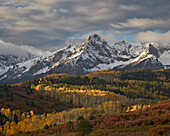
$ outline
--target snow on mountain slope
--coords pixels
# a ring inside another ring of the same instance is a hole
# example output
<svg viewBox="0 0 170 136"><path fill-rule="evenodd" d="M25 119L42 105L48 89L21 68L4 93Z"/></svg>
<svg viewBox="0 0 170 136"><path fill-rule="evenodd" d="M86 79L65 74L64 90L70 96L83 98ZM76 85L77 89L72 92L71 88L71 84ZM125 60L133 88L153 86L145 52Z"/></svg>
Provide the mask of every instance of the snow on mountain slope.
<svg viewBox="0 0 170 136"><path fill-rule="evenodd" d="M159 58L159 61L164 65L170 65L170 51L166 51L164 52L163 53Z"/></svg>
<svg viewBox="0 0 170 136"><path fill-rule="evenodd" d="M18 46L11 43L7 43L3 41L0 40L0 75L7 71L8 70L10 66L16 65L18 63L22 63L30 59L32 59L39 56L43 54L47 54L50 52L44 52L40 50L30 46ZM24 64L26 64L25 62Z"/></svg>
<svg viewBox="0 0 170 136"><path fill-rule="evenodd" d="M167 50L170 50L170 46L166 45L167 44L162 45L157 43L149 43L148 45L147 43L146 49L137 57L132 61L131 62L131 63L121 68L128 69L154 69L152 70L157 69L164 69L166 67L166 68L170 65L170 61L169 59L169 63L167 59L168 59L168 55L166 54ZM167 65L165 66L165 60Z"/></svg>
<svg viewBox="0 0 170 136"><path fill-rule="evenodd" d="M142 42L138 43L136 42L132 43L128 43L124 41L120 42L118 42L113 45L113 49L114 47L116 51L117 50L118 57L119 56L130 56L134 58L138 56L146 47L146 43L140 43Z"/></svg>
<svg viewBox="0 0 170 136"><path fill-rule="evenodd" d="M75 45L73 42L68 46L55 52L48 55L43 56L28 60L29 61L22 62L10 67L4 74L0 74L0 78L1 82L8 83L14 83L23 81L37 77L41 77L49 74L60 73L66 73L74 75L83 75L88 73L92 71L101 70L111 69L115 68L130 69L161 69L168 68L170 64L168 60L169 56L170 44L160 43L152 43L154 44L146 43L127 43L124 41L115 43L114 45L108 45L108 43L97 34L91 34L88 39L78 46L77 43Z"/></svg>
<svg viewBox="0 0 170 136"><path fill-rule="evenodd" d="M31 59L35 57L38 57L32 54L28 53L26 54L23 55L25 56L20 55L22 56L17 55L13 55L5 54L7 55L1 54L0 55L0 74L3 73L9 69L9 66L12 66L17 64L18 63L23 62L27 60Z"/></svg>

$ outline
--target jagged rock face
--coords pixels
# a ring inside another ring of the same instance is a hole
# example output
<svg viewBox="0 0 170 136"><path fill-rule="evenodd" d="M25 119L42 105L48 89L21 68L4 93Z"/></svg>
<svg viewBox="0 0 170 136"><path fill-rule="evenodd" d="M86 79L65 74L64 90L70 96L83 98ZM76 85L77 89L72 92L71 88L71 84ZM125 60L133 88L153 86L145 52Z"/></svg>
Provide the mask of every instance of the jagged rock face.
<svg viewBox="0 0 170 136"><path fill-rule="evenodd" d="M31 54L26 55L28 56L23 56L9 55L0 55L0 75L6 71L7 71L9 66L13 66L17 64L17 63L21 63L33 58L37 57L36 56Z"/></svg>
<svg viewBox="0 0 170 136"><path fill-rule="evenodd" d="M151 57L152 58L144 59L143 61L139 62L134 62L127 65L121 68L123 69L127 70L125 69L135 70L150 69L155 70L164 69L164 67L159 60Z"/></svg>
<svg viewBox="0 0 170 136"><path fill-rule="evenodd" d="M133 69L137 70L144 69L150 69L155 70L160 69L164 69L164 66L163 65L158 59L160 56L159 50L150 43L151 44L148 44L146 49L135 59L129 64L121 68L126 69Z"/></svg>
<svg viewBox="0 0 170 136"><path fill-rule="evenodd" d="M7 71L0 75L1 82L8 83L14 83L23 81L37 77L41 77L49 74L60 73L65 73L75 75L84 75L92 71L111 69L115 68L124 69L164 69L166 64L166 68L169 68L170 63L169 65L168 61L164 61L169 58L166 57L169 55L170 45L164 45L157 44L155 45L149 44L146 47L146 43L133 43L129 44L124 41L122 42L118 42L111 46L97 34L93 34L79 46L74 45L70 45L67 47L53 53L47 56L43 56L31 59L23 63L19 63L13 66L9 67ZM163 60L164 64L162 64Z"/></svg>
<svg viewBox="0 0 170 136"><path fill-rule="evenodd" d="M156 58L159 58L159 54L157 49L151 44L149 44L149 46L147 48L149 54L153 54Z"/></svg>

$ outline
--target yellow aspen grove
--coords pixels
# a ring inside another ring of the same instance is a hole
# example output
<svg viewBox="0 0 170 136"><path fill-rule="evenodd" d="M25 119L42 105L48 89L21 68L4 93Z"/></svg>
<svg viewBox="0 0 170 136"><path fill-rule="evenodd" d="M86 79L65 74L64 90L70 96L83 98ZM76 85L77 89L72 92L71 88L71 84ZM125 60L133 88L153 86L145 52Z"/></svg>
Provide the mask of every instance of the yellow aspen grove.
<svg viewBox="0 0 170 136"><path fill-rule="evenodd" d="M18 121L18 126L20 126L20 130L21 132L25 132L27 127L27 122L24 120L26 119L23 120L19 122Z"/></svg>
<svg viewBox="0 0 170 136"><path fill-rule="evenodd" d="M26 115L25 111L23 114L22 112L21 119L22 120L24 120L26 116Z"/></svg>
<svg viewBox="0 0 170 136"><path fill-rule="evenodd" d="M7 132L7 135L11 135L17 133L18 131L16 127L16 123L15 122L11 122L10 124L10 128Z"/></svg>
<svg viewBox="0 0 170 136"><path fill-rule="evenodd" d="M32 123L33 127L36 127L34 128L38 129L38 124L39 120L38 122L38 117L33 115L31 119L32 119Z"/></svg>
<svg viewBox="0 0 170 136"><path fill-rule="evenodd" d="M0 135L4 134L3 133L3 130L1 126L0 128Z"/></svg>
<svg viewBox="0 0 170 136"><path fill-rule="evenodd" d="M41 84L36 87L36 88L38 91L43 90L44 90L44 85Z"/></svg>
<svg viewBox="0 0 170 136"><path fill-rule="evenodd" d="M34 112L32 111L30 111L30 115L33 116L34 116Z"/></svg>
<svg viewBox="0 0 170 136"><path fill-rule="evenodd" d="M28 112L31 113L31 117L27 112L27 116L25 118L25 113L22 114L20 118L22 119L18 122L18 123L6 121L5 125L3 126L4 130L0 127L0 132L4 131L3 132L4 135L11 135L17 133L21 131L22 132L34 131L39 129L43 129L45 126L46 125L50 126L51 125L57 124L58 125L63 124L70 121L74 121L75 122L79 116L83 116L85 118L89 118L91 115L96 116L106 113L111 113L120 112L120 109L121 105L120 101L106 101L99 105L93 105L95 106L84 108L86 107L81 108L77 108L68 110L69 111L64 111L57 113L50 113L46 115L44 114L38 115L34 115L32 111ZM148 107L150 106L141 106L135 105L131 107L133 107L136 109L140 107L143 108ZM6 109L4 109L1 111L6 111Z"/></svg>
<svg viewBox="0 0 170 136"><path fill-rule="evenodd" d="M4 130L3 133L4 135L8 134L8 132L10 129L10 122L8 121L7 120L4 126L3 125Z"/></svg>
<svg viewBox="0 0 170 136"><path fill-rule="evenodd" d="M42 88L41 86L45 86L40 84L40 86L38 85L34 88L37 90L46 93L44 94L49 94L53 97L59 98L58 99L62 102L70 102L74 104L75 105L80 106L87 107L91 106L95 104L99 104L98 105L105 101L119 101L121 100L126 101L130 101L128 100L130 99L125 96L118 94L113 93L113 92L97 90L96 89L90 90L75 89L65 88L61 88L61 87L57 89L56 88L55 86L47 86ZM126 106L129 103L125 103Z"/></svg>
<svg viewBox="0 0 170 136"><path fill-rule="evenodd" d="M1 113L5 115L6 117L10 118L11 112L9 108L7 109L2 108L1 111Z"/></svg>

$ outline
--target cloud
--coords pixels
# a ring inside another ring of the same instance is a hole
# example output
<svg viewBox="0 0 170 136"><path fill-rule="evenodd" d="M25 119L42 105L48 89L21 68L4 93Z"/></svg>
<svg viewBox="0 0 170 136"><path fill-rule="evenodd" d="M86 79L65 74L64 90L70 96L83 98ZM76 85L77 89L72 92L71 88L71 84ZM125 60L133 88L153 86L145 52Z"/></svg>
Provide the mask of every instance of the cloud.
<svg viewBox="0 0 170 136"><path fill-rule="evenodd" d="M50 51L43 51L34 47L30 46L22 45L23 46L18 46L21 48L35 55L42 56L43 55L47 55L51 53Z"/></svg>
<svg viewBox="0 0 170 136"><path fill-rule="evenodd" d="M81 35L85 33L89 33L93 31L100 31L102 32L115 31L117 30L122 32L129 31L136 33L140 31L159 29L166 31L170 29L169 20L170 22L170 14L168 14L169 8L169 4L168 0L147 0L147 2L143 1L125 0L127 1L115 0L105 0L107 1L99 0L35 0L0 0L0 39L4 41L13 43L19 45L31 45L37 48L45 50L52 50L60 48L61 46L65 46L65 41L70 37L76 36L77 34ZM115 34L102 34L108 37Z"/></svg>
<svg viewBox="0 0 170 136"><path fill-rule="evenodd" d="M32 2L34 1L32 0L1 0L0 3L2 5L6 6L10 6L15 7L15 6L19 7L23 7L29 5L31 1Z"/></svg>
<svg viewBox="0 0 170 136"><path fill-rule="evenodd" d="M120 9L128 11L136 11L141 9L141 7L137 5L120 5Z"/></svg>
<svg viewBox="0 0 170 136"><path fill-rule="evenodd" d="M168 31L165 33L160 33L149 31L145 31L147 32L139 32L135 38L134 39L135 41L139 41L154 42L165 42L170 43L170 31Z"/></svg>
<svg viewBox="0 0 170 136"><path fill-rule="evenodd" d="M88 39L89 35L93 34L97 34L101 36L101 38L102 38L107 42L108 42L109 45L111 45L117 41L118 40L116 36L116 32L112 31L108 31L104 33L101 31L92 31L88 33L83 35L82 36L83 39Z"/></svg>
<svg viewBox="0 0 170 136"><path fill-rule="evenodd" d="M122 28L137 28L141 29L152 28L160 27L161 28L165 27L165 28L169 27L169 25L170 19L161 20L159 19L140 18L134 18L132 19L128 19L126 23L118 23L117 25L113 24L112 25L113 28L119 28L117 29Z"/></svg>
<svg viewBox="0 0 170 136"><path fill-rule="evenodd" d="M19 56L28 57L30 53L31 54L36 56L45 55L46 55L50 53L49 51L43 51L39 49L37 49L33 47L24 45L22 46L16 46L15 44L7 43L1 40L0 41L0 55L12 55Z"/></svg>

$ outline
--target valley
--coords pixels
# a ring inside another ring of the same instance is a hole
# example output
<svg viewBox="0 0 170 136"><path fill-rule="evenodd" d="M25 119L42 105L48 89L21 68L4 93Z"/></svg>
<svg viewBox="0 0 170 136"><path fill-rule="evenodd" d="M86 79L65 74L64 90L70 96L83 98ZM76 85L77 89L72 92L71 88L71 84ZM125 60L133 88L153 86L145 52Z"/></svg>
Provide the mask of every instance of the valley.
<svg viewBox="0 0 170 136"><path fill-rule="evenodd" d="M0 136L170 136L170 15L168 11L170 10L170 0L99 0L0 0Z"/></svg>
<svg viewBox="0 0 170 136"><path fill-rule="evenodd" d="M121 70L105 70L103 71L96 71L83 76L75 76L64 74L55 74L46 76L42 78L37 78L13 85L1 85L1 95L0 99L1 103L1 119L0 132L4 135L45 135L78 135L76 134L83 135L86 133L92 135L107 135L111 133L118 134L131 134L136 133L136 129L143 129L142 132L137 132L144 135L151 133L161 133L156 131L157 126L164 130L162 133L166 134L169 126L168 124L169 120L169 101L170 95L169 70L131 70L127 71ZM81 116L84 122L89 122L92 126L89 131L79 130L80 125L82 120L78 121ZM151 118L151 121L144 119L144 116ZM113 117L116 122L112 123L112 119L109 119ZM69 125L73 127L70 128L66 127ZM156 109L152 108L155 104ZM160 104L162 106L156 106ZM132 121L131 118L135 118ZM105 129L102 132L101 129Z"/></svg>

